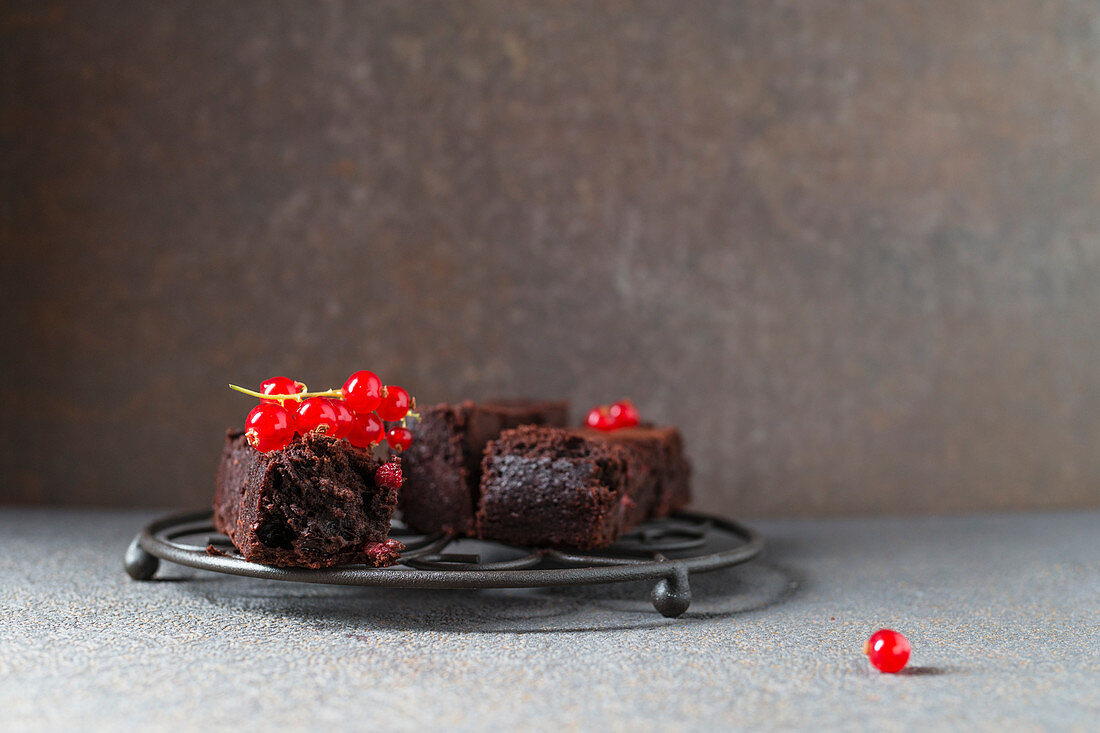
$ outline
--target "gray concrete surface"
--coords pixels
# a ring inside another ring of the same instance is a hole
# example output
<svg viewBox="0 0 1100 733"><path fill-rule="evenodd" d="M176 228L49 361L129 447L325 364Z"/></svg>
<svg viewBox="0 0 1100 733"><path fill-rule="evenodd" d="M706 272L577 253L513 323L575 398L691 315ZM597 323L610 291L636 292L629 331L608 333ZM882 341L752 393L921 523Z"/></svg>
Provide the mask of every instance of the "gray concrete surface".
<svg viewBox="0 0 1100 733"><path fill-rule="evenodd" d="M760 522L769 544L764 557L751 564L694 580L695 602L684 619L666 620L651 610L647 586L625 585L607 589L483 592L416 592L281 584L167 567L160 582L132 582L121 569L122 550L150 514L3 509L0 523L0 730L240 729L535 730L672 730L808 728L941 729L1097 729L1100 712L1100 514ZM882 625L907 633L915 649L908 673L890 677L870 670L859 651L865 637Z"/></svg>

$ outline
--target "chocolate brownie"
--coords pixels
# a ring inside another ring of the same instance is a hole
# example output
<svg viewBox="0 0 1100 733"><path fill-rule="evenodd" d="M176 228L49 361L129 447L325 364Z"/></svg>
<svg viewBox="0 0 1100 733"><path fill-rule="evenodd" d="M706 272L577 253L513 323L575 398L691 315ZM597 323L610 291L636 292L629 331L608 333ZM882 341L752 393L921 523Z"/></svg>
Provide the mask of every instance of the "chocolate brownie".
<svg viewBox="0 0 1100 733"><path fill-rule="evenodd" d="M487 446L484 462L477 524L480 537L521 545L595 549L609 545L649 514L657 502L657 481L631 468L637 460L628 449L614 442L588 436L579 430L527 426L505 431Z"/></svg>
<svg viewBox="0 0 1100 733"><path fill-rule="evenodd" d="M688 504L691 498L690 477L690 466L685 457L682 438L679 430L673 427L642 425L606 431L582 427L579 432L592 439L604 440L625 447L631 454L632 470L640 473L642 481L654 481L656 501L648 510L646 518L666 516Z"/></svg>
<svg viewBox="0 0 1100 733"><path fill-rule="evenodd" d="M479 403L440 404L424 409L419 419L410 419L409 426L414 435L412 445L403 455L403 466L406 480L398 498L403 520L412 528L425 533L445 532L466 535L474 535L483 455L486 445L504 430L524 425L566 426L568 418L568 403L524 400L497 400Z"/></svg>
<svg viewBox="0 0 1100 733"><path fill-rule="evenodd" d="M241 431L229 431L216 478L213 521L216 529L228 536L245 560L273 565L317 568L349 563L383 566L395 563L401 543L386 541L401 482L399 463L384 464L350 443L313 432L294 440L284 449L261 453L252 448Z"/></svg>

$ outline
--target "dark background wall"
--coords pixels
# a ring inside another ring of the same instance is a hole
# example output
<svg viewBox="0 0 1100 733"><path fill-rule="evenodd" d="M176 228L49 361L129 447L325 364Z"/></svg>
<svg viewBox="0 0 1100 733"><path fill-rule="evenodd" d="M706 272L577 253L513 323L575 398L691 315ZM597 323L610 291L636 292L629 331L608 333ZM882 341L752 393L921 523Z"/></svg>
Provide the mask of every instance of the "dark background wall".
<svg viewBox="0 0 1100 733"><path fill-rule="evenodd" d="M520 394L570 397L576 410L629 394L649 418L683 425L697 468L700 505L745 516L1100 506L1100 7L1092 2L1000 0L898 2L521 2L502 3L3 2L0 11L0 239L2 246L0 501L193 506L207 501L223 428L240 423L252 403L224 387L283 373L325 387L364 366L410 388L423 401Z"/></svg>

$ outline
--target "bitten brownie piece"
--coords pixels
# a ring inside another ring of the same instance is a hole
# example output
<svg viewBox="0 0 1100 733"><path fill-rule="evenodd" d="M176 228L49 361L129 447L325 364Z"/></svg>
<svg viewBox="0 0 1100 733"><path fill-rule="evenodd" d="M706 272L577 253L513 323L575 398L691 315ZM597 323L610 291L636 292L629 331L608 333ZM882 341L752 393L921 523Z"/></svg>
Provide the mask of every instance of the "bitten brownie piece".
<svg viewBox="0 0 1100 733"><path fill-rule="evenodd" d="M408 421L414 436L413 444L403 455L404 485L400 493L399 502L403 520L415 530L427 533L444 532L473 536L475 515L478 503L482 459L486 445L504 430L524 425L566 426L568 418L568 402L516 400L497 400L478 403L467 401L456 405L440 404L422 410L420 419Z"/></svg>
<svg viewBox="0 0 1100 733"><path fill-rule="evenodd" d="M667 426L642 425L605 431L582 427L579 432L592 439L603 440L625 447L631 454L631 470L640 473L642 481L651 481L655 483L656 504L648 508L646 518L665 516L686 506L691 501L690 466L685 457L682 437L678 428Z"/></svg>
<svg viewBox="0 0 1100 733"><path fill-rule="evenodd" d="M646 516L657 501L655 481L630 470L632 459L627 449L610 441L588 437L582 431L537 427L522 427L504 432L486 448L477 521L479 536L512 544L596 549L609 545Z"/></svg>
<svg viewBox="0 0 1100 733"><path fill-rule="evenodd" d="M383 464L352 444L314 432L292 441L286 448L262 454L251 447L241 431L229 431L217 474L214 502L214 528L228 536L245 560L279 566L319 568L348 563L360 563L379 567L394 564L403 546L387 538L400 484L400 472L395 464Z"/></svg>

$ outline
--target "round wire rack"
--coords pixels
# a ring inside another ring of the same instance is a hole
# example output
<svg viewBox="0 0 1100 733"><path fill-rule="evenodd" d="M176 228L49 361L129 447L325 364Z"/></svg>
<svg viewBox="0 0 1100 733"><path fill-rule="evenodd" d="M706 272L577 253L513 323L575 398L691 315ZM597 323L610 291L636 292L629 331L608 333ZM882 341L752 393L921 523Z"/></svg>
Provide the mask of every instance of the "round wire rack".
<svg viewBox="0 0 1100 733"><path fill-rule="evenodd" d="M136 580L152 580L162 560L207 571L275 580L341 585L444 589L521 588L598 584L656 579L651 598L654 607L666 617L679 617L691 605L690 574L713 571L746 562L758 556L764 544L756 532L734 521L697 513L681 513L642 524L606 549L590 552L520 547L441 534L420 534L394 519L389 536L406 545L398 564L382 569L353 564L323 569L285 568L252 563L242 559L226 536L214 532L210 510L166 516L147 525L132 541L125 554L125 571Z"/></svg>

